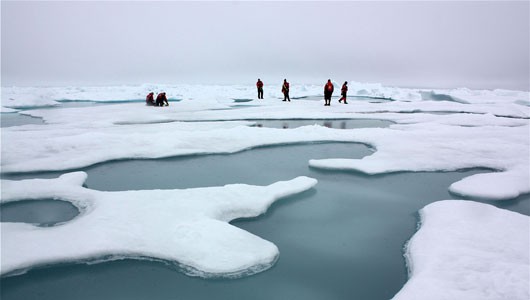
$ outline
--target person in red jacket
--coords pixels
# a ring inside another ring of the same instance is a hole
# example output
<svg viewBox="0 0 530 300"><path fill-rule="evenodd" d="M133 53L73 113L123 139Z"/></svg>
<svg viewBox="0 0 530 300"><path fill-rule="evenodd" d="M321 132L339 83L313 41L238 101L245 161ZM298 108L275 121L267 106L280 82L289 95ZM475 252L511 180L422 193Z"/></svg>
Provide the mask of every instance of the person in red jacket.
<svg viewBox="0 0 530 300"><path fill-rule="evenodd" d="M146 105L150 106L154 106L155 105L154 94L155 93L151 92L146 96Z"/></svg>
<svg viewBox="0 0 530 300"><path fill-rule="evenodd" d="M330 106L331 101L331 97L333 93L334 89L334 87L329 78L328 80L324 87L324 92L325 106Z"/></svg>
<svg viewBox="0 0 530 300"><path fill-rule="evenodd" d="M282 92L284 95L284 100L282 101L287 101L287 99L290 103L289 90L289 83L288 83L285 78L282 87Z"/></svg>
<svg viewBox="0 0 530 300"><path fill-rule="evenodd" d="M342 101L344 101L344 104L348 104L346 100L347 96L348 87L347 85L347 81L345 81L341 89L341 96L342 96L339 100L339 104Z"/></svg>
<svg viewBox="0 0 530 300"><path fill-rule="evenodd" d="M263 83L258 77L258 80L256 84L258 93L258 99L263 99Z"/></svg>
<svg viewBox="0 0 530 300"><path fill-rule="evenodd" d="M169 106L165 91L158 94L156 100L156 105L154 106Z"/></svg>

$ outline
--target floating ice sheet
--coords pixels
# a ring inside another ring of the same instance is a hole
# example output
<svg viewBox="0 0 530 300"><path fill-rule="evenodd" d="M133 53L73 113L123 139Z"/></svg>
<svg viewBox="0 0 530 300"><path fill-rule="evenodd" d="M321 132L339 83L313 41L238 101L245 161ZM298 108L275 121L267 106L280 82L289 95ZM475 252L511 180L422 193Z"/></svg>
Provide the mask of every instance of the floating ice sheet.
<svg viewBox="0 0 530 300"><path fill-rule="evenodd" d="M455 299L478 300L525 300L530 298L529 288L530 218L520 214L496 208L490 205L467 201L448 201L436 202L427 206L420 211L421 227L408 244L406 253L410 279L393 300Z"/></svg>
<svg viewBox="0 0 530 300"><path fill-rule="evenodd" d="M279 182L264 187L239 184L216 187L176 190L153 190L118 192L101 192L81 187L86 178L86 172L77 172L63 175L56 179L35 179L19 181L2 181L3 190L2 203L31 199L58 199L71 202L79 208L81 215L68 222L52 227L42 227L21 223L1 223L2 258L1 271L3 275L20 272L32 267L64 262L113 260L123 258L150 258L177 264L189 275L202 276L238 276L256 273L269 268L280 254L275 245L228 223L235 218L254 217L264 213L274 201L310 189L316 184L316 180L308 177L299 177L289 181Z"/></svg>
<svg viewBox="0 0 530 300"><path fill-rule="evenodd" d="M386 130L358 132L356 136L358 141L373 145L377 150L373 155L358 159L330 159L310 160L309 165L316 168L343 170L353 170L371 174L405 171L451 171L479 167L492 169L498 172L472 176L452 185L451 191L458 194L473 197L495 199L511 199L530 191L530 183L529 126L513 127L486 126L476 127L458 127L426 123L421 126L394 126L394 130Z"/></svg>

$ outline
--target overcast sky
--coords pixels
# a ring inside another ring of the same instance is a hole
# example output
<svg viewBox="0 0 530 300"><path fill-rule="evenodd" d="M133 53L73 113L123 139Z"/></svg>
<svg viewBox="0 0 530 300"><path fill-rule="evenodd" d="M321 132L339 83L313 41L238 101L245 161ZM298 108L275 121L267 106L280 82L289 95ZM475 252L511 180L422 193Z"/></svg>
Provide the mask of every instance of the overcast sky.
<svg viewBox="0 0 530 300"><path fill-rule="evenodd" d="M42 1L38 2L1 1L1 64L2 85L101 85L151 83L196 83L253 84L258 77L269 83L277 83L286 77L293 83L320 83L330 78L338 83L347 80L411 87L451 87L529 89L530 5L528 1L512 2L285 2L64 2Z"/></svg>

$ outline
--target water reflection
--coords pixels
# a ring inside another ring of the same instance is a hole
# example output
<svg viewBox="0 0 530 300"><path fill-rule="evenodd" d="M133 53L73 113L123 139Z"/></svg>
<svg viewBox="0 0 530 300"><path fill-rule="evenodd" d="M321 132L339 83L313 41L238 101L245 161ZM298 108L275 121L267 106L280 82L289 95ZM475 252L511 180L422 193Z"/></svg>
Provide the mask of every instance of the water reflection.
<svg viewBox="0 0 530 300"><path fill-rule="evenodd" d="M395 123L390 121L385 120L367 119L340 119L336 120L324 119L294 119L292 120L248 120L254 122L255 122L255 127L281 128L285 129L294 128L311 125L317 125L324 126L329 128L344 129L367 128L383 128L388 127Z"/></svg>

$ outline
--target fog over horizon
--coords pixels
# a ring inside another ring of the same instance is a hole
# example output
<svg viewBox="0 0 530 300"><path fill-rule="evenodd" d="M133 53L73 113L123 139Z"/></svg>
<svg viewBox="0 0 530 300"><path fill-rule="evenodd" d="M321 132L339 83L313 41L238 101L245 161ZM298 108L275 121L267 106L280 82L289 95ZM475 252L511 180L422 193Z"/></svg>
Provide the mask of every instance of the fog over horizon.
<svg viewBox="0 0 530 300"><path fill-rule="evenodd" d="M137 1L107 2L1 1L1 86L72 86L138 84L254 84L259 77L267 84L279 84L285 77L293 84L323 84L329 78L336 82L351 81L378 83L389 86L428 88L516 89L529 91L530 81L530 5L529 1L509 2L400 2L149 2Z"/></svg>

